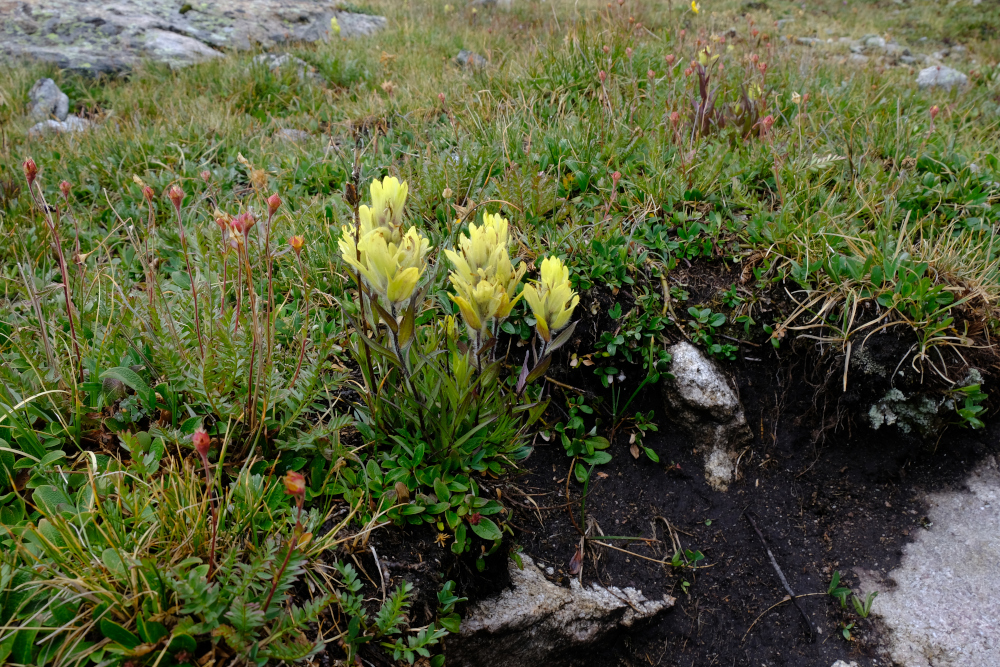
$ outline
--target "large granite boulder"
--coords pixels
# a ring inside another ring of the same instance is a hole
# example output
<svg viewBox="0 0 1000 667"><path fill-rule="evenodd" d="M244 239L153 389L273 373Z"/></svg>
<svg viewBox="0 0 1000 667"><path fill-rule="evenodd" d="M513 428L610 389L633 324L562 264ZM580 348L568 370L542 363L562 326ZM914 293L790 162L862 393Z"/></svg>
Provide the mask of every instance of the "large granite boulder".
<svg viewBox="0 0 1000 667"><path fill-rule="evenodd" d="M310 41L370 34L385 27L387 22L384 17L341 11L339 3L329 0L113 0L106 3L87 0L0 0L0 52L10 57L28 57L55 63L61 68L95 72L113 72L129 68L145 58L180 66L215 58L230 49L269 48L285 42ZM331 24L333 18L337 18L335 30Z"/></svg>

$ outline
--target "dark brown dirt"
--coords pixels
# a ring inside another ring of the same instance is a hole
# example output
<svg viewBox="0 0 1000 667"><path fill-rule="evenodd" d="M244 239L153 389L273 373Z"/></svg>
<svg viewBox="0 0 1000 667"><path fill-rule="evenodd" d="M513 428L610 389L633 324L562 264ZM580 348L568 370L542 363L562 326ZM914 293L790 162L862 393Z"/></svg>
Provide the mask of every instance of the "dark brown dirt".
<svg viewBox="0 0 1000 667"><path fill-rule="evenodd" d="M823 442L819 444L814 421L801 417L814 411L814 392L801 365L778 360L773 352L762 348L753 352L760 361L743 360L726 365L735 377L755 437L739 461L740 480L723 493L712 490L704 480L702 457L692 451L681 432L666 421L658 391L649 391L644 409L656 409L662 430L646 441L659 455L660 463L630 456L626 439L612 447L613 461L595 472L586 500L585 520L581 516L581 485L570 483L569 498L576 524L607 535L641 537L651 541L605 541L625 552L588 542L582 580L640 588L650 598L666 593L677 597L677 606L654 626L617 642L579 665L784 665L828 667L838 659L857 661L859 666L892 664L882 654L883 638L871 620L861 619L825 593L833 571L839 569L847 586L856 585L855 567L886 573L898 563L903 545L920 527L926 511L919 499L926 492L961 483L966 473L989 451L997 452L1000 433L997 423L980 432L949 428L934 446L885 428L878 431L856 424L822 432ZM553 567L555 580L564 582L581 536L565 507L568 460L561 447L541 444L526 464L528 472L510 484L508 497L516 501L514 518L523 547L542 568ZM801 615L789 601L778 605L787 595L745 513L752 514L796 595L813 594L799 600L817 634L812 639ZM671 559L674 549L669 530L685 549L701 551L705 557L696 571L655 562ZM841 635L843 624L854 622L851 642Z"/></svg>

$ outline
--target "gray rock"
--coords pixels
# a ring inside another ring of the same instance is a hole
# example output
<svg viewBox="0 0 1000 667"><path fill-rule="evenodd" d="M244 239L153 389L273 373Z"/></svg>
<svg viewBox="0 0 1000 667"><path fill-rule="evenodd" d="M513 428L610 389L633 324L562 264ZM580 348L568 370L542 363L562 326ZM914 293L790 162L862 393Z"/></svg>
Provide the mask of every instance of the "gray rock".
<svg viewBox="0 0 1000 667"><path fill-rule="evenodd" d="M724 491L733 480L736 454L734 450L752 438L739 398L729 379L716 362L691 343L681 342L668 349L673 358L670 372L675 377L664 380L663 387L668 416L686 430L696 446L704 452L706 459L706 478L712 487Z"/></svg>
<svg viewBox="0 0 1000 667"><path fill-rule="evenodd" d="M35 83L29 92L29 98L32 104L30 113L33 118L40 121L54 117L59 121L66 120L69 107L69 98L51 78L42 78Z"/></svg>
<svg viewBox="0 0 1000 667"><path fill-rule="evenodd" d="M455 58L455 62L460 66L473 69L480 69L484 68L488 65L488 61L484 57L477 53L464 49L459 52Z"/></svg>
<svg viewBox="0 0 1000 667"><path fill-rule="evenodd" d="M674 605L674 598L665 595L661 600L648 600L636 589L604 588L594 584L586 588L573 578L568 589L549 582L530 558L523 555L524 570L510 564L512 587L498 596L480 601L467 610L458 635L448 638L448 664L463 667L524 667L528 665L560 667L571 663L574 651L585 650L605 638L617 638L621 630L652 619Z"/></svg>
<svg viewBox="0 0 1000 667"><path fill-rule="evenodd" d="M917 58L908 55L904 55L899 58L900 62L905 64L910 65L916 64Z"/></svg>
<svg viewBox="0 0 1000 667"><path fill-rule="evenodd" d="M166 63L172 67L181 67L220 57L224 54L198 40L175 32L155 29L145 31L145 48L148 54L154 59Z"/></svg>
<svg viewBox="0 0 1000 667"><path fill-rule="evenodd" d="M48 120L40 122L30 128L28 132L29 137L36 138L49 134L72 133L81 132L90 128L91 122L72 114L66 117L64 121Z"/></svg>
<svg viewBox="0 0 1000 667"><path fill-rule="evenodd" d="M273 138L276 140L294 143L308 141L312 136L306 131L296 129L282 128L274 133Z"/></svg>
<svg viewBox="0 0 1000 667"><path fill-rule="evenodd" d="M848 662L841 660L837 660L831 667L858 667L858 663L855 661Z"/></svg>
<svg viewBox="0 0 1000 667"><path fill-rule="evenodd" d="M929 529L911 528L912 542L905 546L900 565L888 574L895 587L871 572L860 572L862 590L880 590L871 610L888 629L889 651L894 662L909 667L994 667L1000 663L1000 472L995 457L989 456L958 490L928 495Z"/></svg>
<svg viewBox="0 0 1000 667"><path fill-rule="evenodd" d="M871 36L867 36L862 39L865 48L871 50L883 50L886 46L886 40L878 35L873 35Z"/></svg>
<svg viewBox="0 0 1000 667"><path fill-rule="evenodd" d="M856 53L852 53L849 58L850 62L861 64L867 63L869 59L867 56L860 54Z"/></svg>
<svg viewBox="0 0 1000 667"><path fill-rule="evenodd" d="M353 37L371 34L386 27L385 17L341 11L339 0L210 0L197 3L187 12L179 13L188 0L119 0L109 3L98 3L91 0L0 0L0 16L12 15L13 20L0 21L0 55L17 58L30 58L54 63L63 68L95 73L120 71L134 66L146 57L176 67L218 57L221 51L232 49L269 48L291 41L312 41L330 39L332 17L337 19L340 37Z"/></svg>
<svg viewBox="0 0 1000 667"><path fill-rule="evenodd" d="M939 65L925 68L919 72L916 82L920 88L941 88L948 90L954 87L960 87L965 86L968 82L967 76L963 73L951 68Z"/></svg>
<svg viewBox="0 0 1000 667"><path fill-rule="evenodd" d="M324 81L323 77L317 72L315 68L305 61L289 54L260 54L253 59L253 63L267 67L272 71L288 70L294 68L300 79L306 79L307 78L318 81Z"/></svg>
<svg viewBox="0 0 1000 667"><path fill-rule="evenodd" d="M820 44L824 41L818 38L806 37L799 37L795 40L798 44L806 46L812 46Z"/></svg>

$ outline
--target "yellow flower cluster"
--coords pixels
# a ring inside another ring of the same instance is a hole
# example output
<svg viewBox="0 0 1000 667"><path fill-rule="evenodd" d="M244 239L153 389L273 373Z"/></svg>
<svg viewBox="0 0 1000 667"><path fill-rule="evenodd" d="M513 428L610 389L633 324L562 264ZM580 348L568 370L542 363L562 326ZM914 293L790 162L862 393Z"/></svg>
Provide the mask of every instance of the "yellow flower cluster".
<svg viewBox="0 0 1000 667"><path fill-rule="evenodd" d="M533 284L526 285L522 292L536 319L536 331L546 343L550 342L552 334L567 325L575 307L579 302L579 296L572 290L568 268L556 257L548 257L543 260L541 268L541 280Z"/></svg>
<svg viewBox="0 0 1000 667"><path fill-rule="evenodd" d="M394 309L411 297L426 267L426 256L430 249L429 241L413 226L403 232L403 212L408 190L406 183L387 176L383 181L374 180L371 185L372 207L360 206L359 211L360 230L348 225L343 226L339 247L343 258L350 266L358 271L372 290L388 300L390 307Z"/></svg>
<svg viewBox="0 0 1000 667"><path fill-rule="evenodd" d="M515 271L509 255L510 240L508 220L498 215L485 213L481 227L471 222L468 235L460 237L458 251L445 250L446 255L456 269L449 276L457 294L450 297L458 306L469 330L484 334L492 321L505 319L520 297L516 295L516 289L526 269L523 264Z"/></svg>

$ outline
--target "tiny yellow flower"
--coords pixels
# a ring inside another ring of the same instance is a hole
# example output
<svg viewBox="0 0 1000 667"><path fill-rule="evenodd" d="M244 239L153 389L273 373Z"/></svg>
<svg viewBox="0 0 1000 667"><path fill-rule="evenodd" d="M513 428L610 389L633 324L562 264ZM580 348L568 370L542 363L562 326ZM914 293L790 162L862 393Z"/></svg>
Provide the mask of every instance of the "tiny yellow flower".
<svg viewBox="0 0 1000 667"><path fill-rule="evenodd" d="M697 0L692 0L691 5L691 9L694 14L699 14L700 10L700 5L695 1Z"/></svg>
<svg viewBox="0 0 1000 667"><path fill-rule="evenodd" d="M340 26L336 16L332 16L330 22L330 29L331 35L335 36L339 36L341 32Z"/></svg>
<svg viewBox="0 0 1000 667"><path fill-rule="evenodd" d="M552 334L566 326L579 300L579 296L572 290L567 268L558 257L548 257L543 260L541 268L541 280L534 284L525 285L523 294L531 309L536 320L536 331L547 344L551 339Z"/></svg>

